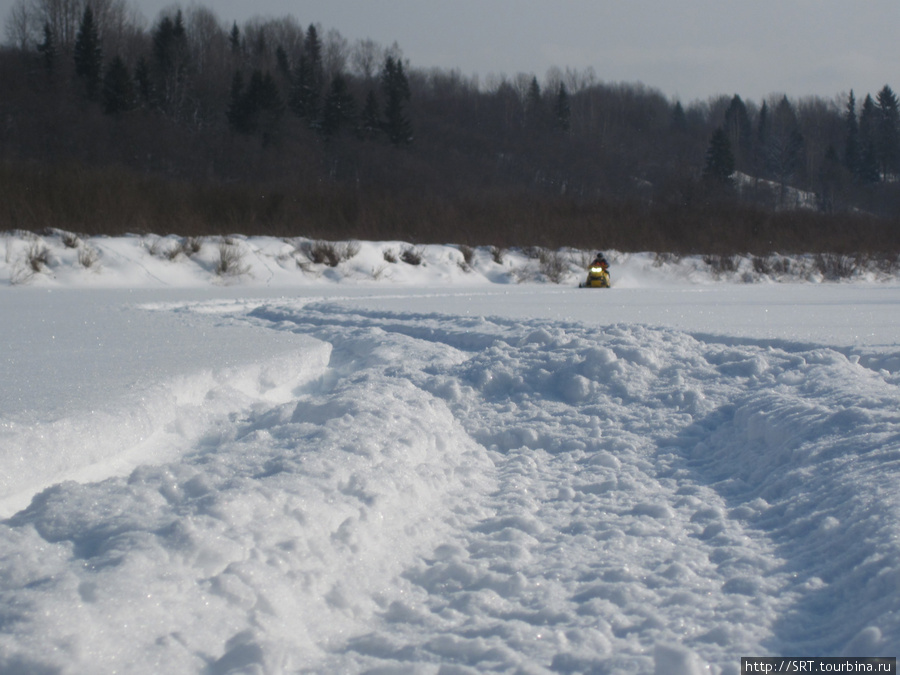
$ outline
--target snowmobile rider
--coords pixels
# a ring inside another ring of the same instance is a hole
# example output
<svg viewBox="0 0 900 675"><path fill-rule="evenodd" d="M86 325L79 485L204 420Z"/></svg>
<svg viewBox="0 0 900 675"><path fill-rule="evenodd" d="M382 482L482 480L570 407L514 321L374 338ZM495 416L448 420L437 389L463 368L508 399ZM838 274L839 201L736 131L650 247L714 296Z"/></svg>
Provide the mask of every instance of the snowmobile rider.
<svg viewBox="0 0 900 675"><path fill-rule="evenodd" d="M595 257L594 261L591 263L590 267L600 267L604 270L608 270L609 264L604 255L603 252L598 252Z"/></svg>

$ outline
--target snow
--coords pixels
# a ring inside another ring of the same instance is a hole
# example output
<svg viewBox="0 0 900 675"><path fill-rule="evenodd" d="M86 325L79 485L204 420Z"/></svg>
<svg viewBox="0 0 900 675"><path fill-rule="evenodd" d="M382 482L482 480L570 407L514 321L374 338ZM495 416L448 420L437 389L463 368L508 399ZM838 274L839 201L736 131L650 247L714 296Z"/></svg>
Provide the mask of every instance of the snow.
<svg viewBox="0 0 900 675"><path fill-rule="evenodd" d="M61 234L6 233L0 263L0 338L0 644L0 673L463 673L467 672L737 674L741 655L897 655L900 645L900 282L876 271L861 271L851 283L824 282L804 258L791 259L791 277L752 275L744 259L730 275L716 275L701 260L611 253L613 289L579 291L581 253L571 252L562 284L548 283L535 257L509 250L498 264L488 249L476 249L469 265L457 246L420 247L424 265L386 262L384 250L404 251L403 242L359 242L355 256L333 267L307 262L298 242L234 237L240 251L236 274L216 274L219 246L208 243L194 256L160 254L178 238L82 238L66 245ZM34 244L47 247L46 263L32 267L27 254Z"/></svg>

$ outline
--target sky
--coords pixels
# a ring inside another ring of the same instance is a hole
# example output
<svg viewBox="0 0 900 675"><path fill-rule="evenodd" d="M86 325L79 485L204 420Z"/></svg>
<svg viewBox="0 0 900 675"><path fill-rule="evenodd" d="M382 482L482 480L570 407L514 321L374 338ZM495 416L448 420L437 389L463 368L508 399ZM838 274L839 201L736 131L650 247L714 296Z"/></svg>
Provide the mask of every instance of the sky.
<svg viewBox="0 0 900 675"><path fill-rule="evenodd" d="M197 3L214 10L226 25L256 16L277 17L291 14L303 24L318 23L326 30L336 28L347 40L370 38L387 46L397 41L412 68L458 69L463 75L478 75L484 83L492 75L535 74L542 80L552 66L583 71L591 67L599 81L641 83L683 103L734 93L754 102L782 92L793 98L814 95L829 98L854 90L858 98L888 85L900 91L900 44L895 35L900 22L900 0L756 0L752 2L727 0L452 0L255 0L208 0ZM151 21L173 0L127 0ZM0 15L5 20L14 0L0 0Z"/></svg>

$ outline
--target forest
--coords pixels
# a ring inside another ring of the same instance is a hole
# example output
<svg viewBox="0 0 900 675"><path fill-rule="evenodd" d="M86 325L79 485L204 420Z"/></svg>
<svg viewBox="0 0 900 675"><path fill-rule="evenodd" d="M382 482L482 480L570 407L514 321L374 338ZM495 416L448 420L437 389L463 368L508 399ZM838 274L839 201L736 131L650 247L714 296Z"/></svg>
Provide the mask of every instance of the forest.
<svg viewBox="0 0 900 675"><path fill-rule="evenodd" d="M793 98L785 92L752 102L735 93L682 103L638 83L609 83L592 69L553 68L547 73L467 77L453 70L415 68L397 44L385 46L366 38L350 42L337 30L291 17L251 19L239 25L198 4L171 9L149 23L124 0L17 0L5 20L5 39L0 51L0 231L57 229L87 234L157 233L196 236L237 233L338 240L401 240L414 243L595 248L708 254L825 252L896 256L900 251L900 116L897 96L888 84L876 92L836 92L833 98Z"/></svg>

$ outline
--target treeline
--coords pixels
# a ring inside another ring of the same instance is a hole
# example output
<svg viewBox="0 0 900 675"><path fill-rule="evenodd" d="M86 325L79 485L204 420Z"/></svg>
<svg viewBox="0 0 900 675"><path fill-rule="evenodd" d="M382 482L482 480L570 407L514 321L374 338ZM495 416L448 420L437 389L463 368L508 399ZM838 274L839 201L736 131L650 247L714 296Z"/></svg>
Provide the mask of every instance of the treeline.
<svg viewBox="0 0 900 675"><path fill-rule="evenodd" d="M640 85L602 83L593 72L553 69L541 80L531 74L476 80L453 71L413 69L396 44L387 48L370 40L347 41L339 32L287 17L226 24L210 9L196 5L163 13L149 25L122 0L18 0L6 20L7 45L0 51L0 230L54 227L83 233L172 232L187 236L241 232L337 239L402 239L407 241L716 253L828 251L896 254L900 249L900 129L896 96L888 85L859 102L853 92L828 100L778 95L757 103L732 95L684 104Z"/></svg>

